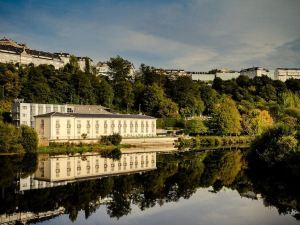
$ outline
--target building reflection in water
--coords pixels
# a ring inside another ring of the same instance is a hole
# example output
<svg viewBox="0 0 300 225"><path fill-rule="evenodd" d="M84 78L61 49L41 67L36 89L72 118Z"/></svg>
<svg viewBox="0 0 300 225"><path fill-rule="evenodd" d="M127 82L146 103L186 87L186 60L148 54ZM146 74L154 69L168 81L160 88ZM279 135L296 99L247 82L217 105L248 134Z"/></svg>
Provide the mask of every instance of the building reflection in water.
<svg viewBox="0 0 300 225"><path fill-rule="evenodd" d="M126 153L121 155L120 159L105 158L98 154L93 154L77 156L59 156L39 155L38 168L34 174L26 178L20 178L20 191L24 191L34 189L39 189L65 185L68 183L82 180L95 179L100 177L129 174L139 172L144 172L156 169L156 152L144 152L142 153Z"/></svg>

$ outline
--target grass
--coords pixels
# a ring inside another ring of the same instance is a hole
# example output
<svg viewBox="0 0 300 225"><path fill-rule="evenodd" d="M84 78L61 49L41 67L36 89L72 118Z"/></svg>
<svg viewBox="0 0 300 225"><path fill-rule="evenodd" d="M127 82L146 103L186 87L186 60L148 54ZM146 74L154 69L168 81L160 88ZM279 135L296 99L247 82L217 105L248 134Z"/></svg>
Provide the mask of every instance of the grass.
<svg viewBox="0 0 300 225"><path fill-rule="evenodd" d="M52 155L63 154L80 154L90 152L94 152L103 153L107 154L108 152L112 151L117 148L132 147L129 145L123 145L125 144L117 145L113 145L93 144L81 144L77 145L73 144L69 144L65 143L66 144L52 144L48 146L39 147L37 153L48 154Z"/></svg>

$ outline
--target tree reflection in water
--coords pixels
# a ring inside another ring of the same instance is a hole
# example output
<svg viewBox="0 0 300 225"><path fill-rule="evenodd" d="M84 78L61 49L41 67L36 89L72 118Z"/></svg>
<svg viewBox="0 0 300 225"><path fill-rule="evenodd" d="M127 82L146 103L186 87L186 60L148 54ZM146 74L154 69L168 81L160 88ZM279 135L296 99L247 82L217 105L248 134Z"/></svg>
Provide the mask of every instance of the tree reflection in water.
<svg viewBox="0 0 300 225"><path fill-rule="evenodd" d="M262 196L265 206L275 206L280 214L295 214L295 219L299 218L298 214L300 201L299 184L295 181L295 177L282 176L283 171L270 171L260 169L247 162L247 152L243 150L228 151L192 152L184 153L157 155L157 169L149 172L121 176L107 177L99 179L69 183L64 186L60 186L38 190L31 190L16 194L18 178L27 176L35 171L37 164L37 156L0 157L0 185L2 190L0 210L0 214L19 212L32 212L36 213L55 210L61 207L65 209L64 213L68 214L71 221L75 221L80 210L84 210L86 219L104 203L107 208L107 212L110 217L118 218L130 214L132 205L136 205L142 210L169 202L175 202L182 198L189 199L199 188L212 187L212 192L218 192L224 187L236 190L245 197L257 198L257 193Z"/></svg>

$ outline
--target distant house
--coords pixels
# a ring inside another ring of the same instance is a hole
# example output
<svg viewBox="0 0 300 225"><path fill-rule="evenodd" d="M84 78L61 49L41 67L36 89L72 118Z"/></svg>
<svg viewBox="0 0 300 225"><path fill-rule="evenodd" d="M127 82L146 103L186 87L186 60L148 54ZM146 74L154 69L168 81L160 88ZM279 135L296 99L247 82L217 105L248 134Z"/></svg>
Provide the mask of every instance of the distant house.
<svg viewBox="0 0 300 225"><path fill-rule="evenodd" d="M4 38L0 40L0 63L10 63L24 65L33 64L36 66L43 64L49 65L53 65L57 69L64 67L70 60L70 53L52 53L36 50L31 49L25 44L21 44L14 41L10 39ZM86 65L86 60L88 60L91 66L94 62L88 57L77 57L78 61L79 67L84 72Z"/></svg>
<svg viewBox="0 0 300 225"><path fill-rule="evenodd" d="M284 82L288 79L300 79L300 68L277 68L274 73L275 79L280 80Z"/></svg>
<svg viewBox="0 0 300 225"><path fill-rule="evenodd" d="M262 67L254 67L250 68L244 69L240 71L240 75L248 76L250 78L265 76L270 76L270 72L269 70Z"/></svg>

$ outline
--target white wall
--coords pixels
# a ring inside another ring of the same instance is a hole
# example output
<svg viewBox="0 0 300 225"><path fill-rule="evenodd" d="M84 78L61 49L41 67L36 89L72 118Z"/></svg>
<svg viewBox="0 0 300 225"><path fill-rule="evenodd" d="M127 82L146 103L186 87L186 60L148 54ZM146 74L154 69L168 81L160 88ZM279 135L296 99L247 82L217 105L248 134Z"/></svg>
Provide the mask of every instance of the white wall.
<svg viewBox="0 0 300 225"><path fill-rule="evenodd" d="M102 136L111 135L115 133L119 133L122 137L151 137L156 136L156 120L154 119L111 118L88 118L61 116L55 116L51 117L36 117L36 124L35 128L39 136L46 138L50 140L54 140L83 139L81 134L87 134L87 139L96 139ZM42 132L40 128L43 119L44 121L44 132Z"/></svg>

